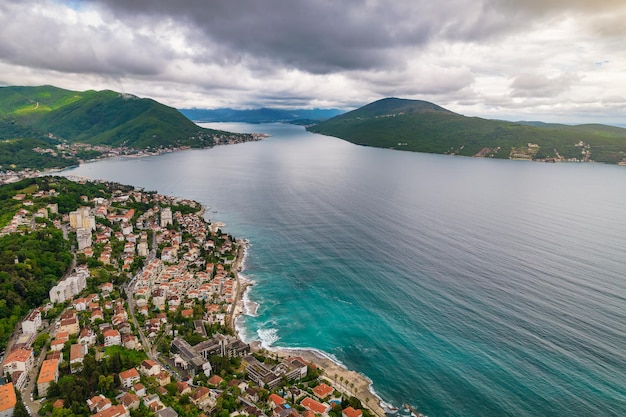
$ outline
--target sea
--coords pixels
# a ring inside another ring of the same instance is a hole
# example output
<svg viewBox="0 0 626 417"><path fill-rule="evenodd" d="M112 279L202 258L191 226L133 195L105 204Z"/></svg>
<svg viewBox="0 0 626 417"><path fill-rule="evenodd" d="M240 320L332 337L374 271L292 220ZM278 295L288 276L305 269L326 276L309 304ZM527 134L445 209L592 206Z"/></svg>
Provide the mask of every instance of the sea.
<svg viewBox="0 0 626 417"><path fill-rule="evenodd" d="M373 389L389 406L408 404L428 416L626 416L626 167L589 163L545 163L446 156L361 147L339 139L306 132L303 127L284 124L227 124L205 125L225 130L271 134L262 141L139 158L119 158L87 163L63 174L110 180L200 201L206 208L205 218L226 223L225 231L250 242L244 276L255 284L246 293L247 314L237 322L242 337L269 347L313 348L371 379Z"/></svg>

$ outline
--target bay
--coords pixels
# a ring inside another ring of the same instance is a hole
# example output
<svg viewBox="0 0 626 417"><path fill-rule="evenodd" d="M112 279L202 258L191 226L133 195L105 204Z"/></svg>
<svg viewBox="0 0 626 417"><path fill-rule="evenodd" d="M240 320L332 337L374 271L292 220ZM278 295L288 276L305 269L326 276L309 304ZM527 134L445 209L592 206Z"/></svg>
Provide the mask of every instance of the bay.
<svg viewBox="0 0 626 417"><path fill-rule="evenodd" d="M626 171L623 167L595 164L551 164L442 156L360 147L338 139L307 133L302 127L287 125L210 124L223 130L266 132L273 136L260 142L173 153L143 158L119 158L85 164L64 174L111 180L196 200L209 207L206 217L225 222L228 233L251 240L245 275L256 283L247 296L260 305L255 316L245 316L240 324L245 338L279 346L317 348L372 379L375 391L387 402L397 406L408 402L429 416L605 416L626 414L626 300L624 255L626 248Z"/></svg>

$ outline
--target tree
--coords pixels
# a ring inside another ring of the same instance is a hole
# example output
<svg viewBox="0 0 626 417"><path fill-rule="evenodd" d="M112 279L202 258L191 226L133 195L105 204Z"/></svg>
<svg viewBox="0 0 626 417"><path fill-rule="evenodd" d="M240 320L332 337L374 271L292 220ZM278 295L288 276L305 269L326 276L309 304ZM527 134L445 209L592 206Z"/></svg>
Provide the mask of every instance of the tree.
<svg viewBox="0 0 626 417"><path fill-rule="evenodd" d="M15 389L15 391L17 402L15 408L14 407L13 417L29 417L29 413L26 409L21 397L21 392L20 394L19 390Z"/></svg>
<svg viewBox="0 0 626 417"><path fill-rule="evenodd" d="M113 375L100 375L98 381L98 390L104 393L109 392L114 383L114 379Z"/></svg>

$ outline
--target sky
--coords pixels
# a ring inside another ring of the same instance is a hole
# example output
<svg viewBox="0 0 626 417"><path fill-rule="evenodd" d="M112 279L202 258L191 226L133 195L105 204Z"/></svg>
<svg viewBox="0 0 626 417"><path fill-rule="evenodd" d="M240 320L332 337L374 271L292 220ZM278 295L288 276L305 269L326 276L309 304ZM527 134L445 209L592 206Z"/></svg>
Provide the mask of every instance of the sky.
<svg viewBox="0 0 626 417"><path fill-rule="evenodd" d="M352 109L385 97L428 100L463 115L512 120L540 120L549 122L626 124L626 1L618 0L189 0L0 0L0 85L52 85L73 90L106 89L148 97L177 108L254 108L259 107Z"/></svg>

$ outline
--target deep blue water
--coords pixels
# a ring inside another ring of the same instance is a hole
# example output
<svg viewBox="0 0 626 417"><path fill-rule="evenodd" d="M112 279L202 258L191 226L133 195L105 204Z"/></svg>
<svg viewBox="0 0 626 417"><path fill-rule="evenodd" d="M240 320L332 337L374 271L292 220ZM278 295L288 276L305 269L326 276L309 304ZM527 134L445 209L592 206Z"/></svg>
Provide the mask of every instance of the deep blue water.
<svg viewBox="0 0 626 417"><path fill-rule="evenodd" d="M226 125L222 129L270 132L273 136L261 142L182 152L140 159L115 159L84 165L67 173L107 179L198 200L210 208L207 216L227 223L226 231L251 241L246 275L257 282L248 296L259 303L258 316L244 318L246 337L288 347L313 347L324 351L373 380L375 390L384 400L397 406L407 401L429 416L626 416L626 264L626 168L596 164L548 164L453 157L359 147L337 139L307 133L300 127L285 125Z"/></svg>

